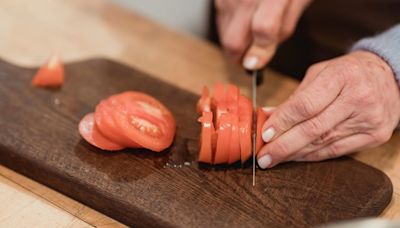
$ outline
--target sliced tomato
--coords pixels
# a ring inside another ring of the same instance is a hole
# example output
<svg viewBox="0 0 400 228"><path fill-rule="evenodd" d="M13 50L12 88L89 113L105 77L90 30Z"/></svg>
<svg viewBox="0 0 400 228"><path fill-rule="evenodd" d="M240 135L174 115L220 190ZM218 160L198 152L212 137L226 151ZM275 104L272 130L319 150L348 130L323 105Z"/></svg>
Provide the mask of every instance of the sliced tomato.
<svg viewBox="0 0 400 228"><path fill-rule="evenodd" d="M198 160L201 162L212 164L214 155L213 154L213 143L215 131L212 118L213 118L212 112L210 112L204 111L202 115L199 119L199 122L201 122L202 126L200 138L199 142L200 144L199 156Z"/></svg>
<svg viewBox="0 0 400 228"><path fill-rule="evenodd" d="M53 54L45 64L43 64L33 78L31 82L33 86L44 87L59 87L63 85L64 81L64 67L58 55Z"/></svg>
<svg viewBox="0 0 400 228"><path fill-rule="evenodd" d="M201 98L199 100L197 104L197 113L202 114L204 112L210 112L211 110L211 99L209 94L209 90L207 86L204 86L202 92Z"/></svg>
<svg viewBox="0 0 400 228"><path fill-rule="evenodd" d="M232 84L228 84L226 93L227 107L228 112L238 115L239 111L239 100L240 92L238 87Z"/></svg>
<svg viewBox="0 0 400 228"><path fill-rule="evenodd" d="M221 115L225 113L228 113L227 104L227 94L225 90L225 86L224 85L220 83L216 83L214 86L214 95L212 99L212 108L214 116L214 125L218 127L220 120Z"/></svg>
<svg viewBox="0 0 400 228"><path fill-rule="evenodd" d="M229 152L228 163L231 164L241 160L241 155L240 141L239 128L239 116L236 114L232 114L231 117L231 124L232 122L231 129L231 134L229 146Z"/></svg>
<svg viewBox="0 0 400 228"><path fill-rule="evenodd" d="M258 108L257 111L257 121L256 138L256 152L258 153L259 151L265 143L264 142L262 138L262 129L263 125L267 119L267 116L264 111L260 108Z"/></svg>
<svg viewBox="0 0 400 228"><path fill-rule="evenodd" d="M246 161L251 157L252 153L252 128L253 110L251 101L246 97L241 95L239 98L239 138L240 142L241 160L243 164Z"/></svg>
<svg viewBox="0 0 400 228"><path fill-rule="evenodd" d="M80 121L79 126L79 131L81 135L86 141L94 146L104 150L107 150L112 151L124 149L124 146L118 144L110 140L100 133L100 132L97 128L94 119L94 115L93 113L89 113Z"/></svg>
<svg viewBox="0 0 400 228"><path fill-rule="evenodd" d="M107 138L111 141L123 146L131 148L136 148L140 147L139 145L124 135L117 126L114 120L113 116L117 106L120 105L118 102L117 96L114 95L105 100L101 101L96 107L96 110L94 116L96 125L99 131Z"/></svg>
<svg viewBox="0 0 400 228"><path fill-rule="evenodd" d="M232 120L231 115L228 113L223 113L220 117L220 123L217 129L217 142L214 161L214 164L219 164L228 163L231 134L231 124Z"/></svg>
<svg viewBox="0 0 400 228"><path fill-rule="evenodd" d="M172 114L165 106L156 99L146 94L138 92L130 92L125 92L119 95L117 99L121 102L121 105L116 107L114 114L114 119L116 124L123 134L131 140L145 148L158 152L162 151L167 148L172 144L176 130L176 124Z"/></svg>

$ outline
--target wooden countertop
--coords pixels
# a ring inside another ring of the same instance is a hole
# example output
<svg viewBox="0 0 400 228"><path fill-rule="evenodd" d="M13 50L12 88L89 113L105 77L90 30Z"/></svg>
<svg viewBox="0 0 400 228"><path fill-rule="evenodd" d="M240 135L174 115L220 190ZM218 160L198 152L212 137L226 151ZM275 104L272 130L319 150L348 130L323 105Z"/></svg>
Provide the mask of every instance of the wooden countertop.
<svg viewBox="0 0 400 228"><path fill-rule="evenodd" d="M14 64L29 66L41 64L53 51L59 52L65 62L100 56L110 58L127 64L185 89L198 93L204 84L211 85L217 81L230 81L239 85L247 92L249 81L248 77L243 77L239 71L225 61L220 51L215 46L196 38L178 33L104 0L88 0L84 1L74 0L65 1L45 0L28 1L18 0L2 0L0 4L0 57ZM0 226L11 227L23 226L52 227L111 227L123 225L104 215L19 174L0 165ZM354 155L354 157L383 171L390 177L394 186L393 200L381 216L387 218L400 218L400 133L395 133L390 142L378 148ZM268 79L259 97L267 97L260 104L276 105L286 99L298 84L294 81L275 72L268 71Z"/></svg>

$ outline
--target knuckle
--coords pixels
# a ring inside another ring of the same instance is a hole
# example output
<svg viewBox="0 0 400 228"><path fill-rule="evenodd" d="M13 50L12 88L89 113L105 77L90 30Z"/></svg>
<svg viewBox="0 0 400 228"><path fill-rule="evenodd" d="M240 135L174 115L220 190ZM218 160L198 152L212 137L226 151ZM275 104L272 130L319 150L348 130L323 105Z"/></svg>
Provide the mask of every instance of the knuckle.
<svg viewBox="0 0 400 228"><path fill-rule="evenodd" d="M314 139L319 137L324 131L324 125L318 118L314 118L312 119L307 121L302 124L302 132L309 138Z"/></svg>
<svg viewBox="0 0 400 228"><path fill-rule="evenodd" d="M313 116L317 114L316 109L312 100L307 96L304 96L300 98L295 98L293 99L294 105L292 106L294 110L293 109L293 113L297 113L295 114L298 115L303 119L305 119Z"/></svg>
<svg viewBox="0 0 400 228"><path fill-rule="evenodd" d="M279 157L283 158L288 156L290 152L288 146L285 144L281 142L278 141L274 143L274 145L273 150L276 151L277 154L279 154Z"/></svg>
<svg viewBox="0 0 400 228"><path fill-rule="evenodd" d="M228 36L224 36L222 40L222 43L225 48L230 52L234 54L239 53L242 49L242 45L239 39L233 39L232 37Z"/></svg>
<svg viewBox="0 0 400 228"><path fill-rule="evenodd" d="M335 158L339 156L341 148L339 148L341 147L337 144L334 143L330 145L327 150L327 154L328 158Z"/></svg>
<svg viewBox="0 0 400 228"><path fill-rule="evenodd" d="M253 32L255 36L256 37L271 38L276 37L279 31L279 28L278 23L271 22L267 21L263 21L259 22L260 21L256 21L253 25Z"/></svg>

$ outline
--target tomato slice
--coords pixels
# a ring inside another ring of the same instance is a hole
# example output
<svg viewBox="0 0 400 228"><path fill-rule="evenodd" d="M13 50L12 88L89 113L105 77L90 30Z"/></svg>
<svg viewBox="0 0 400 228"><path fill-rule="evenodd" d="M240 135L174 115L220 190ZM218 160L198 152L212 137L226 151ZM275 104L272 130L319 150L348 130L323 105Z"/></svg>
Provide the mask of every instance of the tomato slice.
<svg viewBox="0 0 400 228"><path fill-rule="evenodd" d="M113 117L114 115L114 111L119 104L118 101L117 96L114 95L105 100L101 101L96 107L96 110L94 116L97 127L100 132L107 138L111 141L123 146L133 148L137 148L141 146L131 140L123 134L121 132L117 126L115 122Z"/></svg>
<svg viewBox="0 0 400 228"><path fill-rule="evenodd" d="M221 115L225 113L228 113L227 106L227 94L225 90L225 86L224 85L220 83L216 83L214 86L214 94L213 98L211 102L214 116L214 125L218 127L220 120Z"/></svg>
<svg viewBox="0 0 400 228"><path fill-rule="evenodd" d="M125 92L119 95L117 99L121 102L121 105L116 107L114 114L114 119L117 125L123 134L131 140L145 148L158 152L162 151L167 148L172 144L176 130L176 124L172 114L167 108L156 99L146 94L138 92L130 92Z"/></svg>
<svg viewBox="0 0 400 228"><path fill-rule="evenodd" d="M240 92L238 87L232 84L228 84L226 94L227 106L228 112L234 114L238 115L239 111L239 103L238 105L239 100Z"/></svg>
<svg viewBox="0 0 400 228"><path fill-rule="evenodd" d="M242 95L239 98L239 140L240 142L241 160L243 164L246 161L251 157L252 153L252 128L253 110L251 101L246 97Z"/></svg>
<svg viewBox="0 0 400 228"><path fill-rule="evenodd" d="M209 90L207 86L204 86L202 92L201 98L199 100L197 104L197 113L202 114L200 113L206 112L210 112L211 110L211 99L209 94Z"/></svg>
<svg viewBox="0 0 400 228"><path fill-rule="evenodd" d="M217 130L217 142L214 161L214 164L219 164L228 163L231 134L231 127L232 119L230 114L228 113L222 113L220 117L220 123Z"/></svg>
<svg viewBox="0 0 400 228"><path fill-rule="evenodd" d="M100 133L100 132L97 128L94 119L94 115L93 113L89 113L80 121L79 126L79 131L81 135L86 141L92 145L101 149L106 150L112 151L124 149L124 146L118 144L110 140Z"/></svg>
<svg viewBox="0 0 400 228"><path fill-rule="evenodd" d="M236 163L234 162L240 161L241 157L240 139L239 132L239 116L234 114L232 114L231 119L231 134L229 146L229 152L228 163L231 164Z"/></svg>
<svg viewBox="0 0 400 228"><path fill-rule="evenodd" d="M198 160L201 162L212 164L213 162L213 152L214 150L213 139L215 132L215 131L212 118L213 118L212 112L210 112L204 111L202 115L199 119L199 121L202 125L201 134L199 142L200 144L200 148Z"/></svg>
<svg viewBox="0 0 400 228"><path fill-rule="evenodd" d="M264 142L262 138L262 129L263 125L267 119L267 116L264 111L260 108L258 108L257 111L257 121L256 138L256 152L258 153L259 151L265 143Z"/></svg>
<svg viewBox="0 0 400 228"><path fill-rule="evenodd" d="M33 78L31 82L32 86L45 87L59 87L63 85L64 81L64 68L62 63L58 55L53 54L48 60L47 60L45 64L43 64Z"/></svg>

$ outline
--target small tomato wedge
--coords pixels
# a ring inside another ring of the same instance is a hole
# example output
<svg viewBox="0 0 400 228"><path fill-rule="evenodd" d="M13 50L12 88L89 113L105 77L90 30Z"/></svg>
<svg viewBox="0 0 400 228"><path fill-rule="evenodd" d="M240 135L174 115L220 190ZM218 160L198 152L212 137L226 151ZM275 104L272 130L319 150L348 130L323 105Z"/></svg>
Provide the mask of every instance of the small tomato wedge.
<svg viewBox="0 0 400 228"><path fill-rule="evenodd" d="M258 153L262 146L265 144L262 138L262 129L263 125L267 119L267 116L264 111L260 108L258 108L257 111L257 121L256 138L256 152Z"/></svg>
<svg viewBox="0 0 400 228"><path fill-rule="evenodd" d="M212 164L213 162L213 143L215 131L212 118L213 118L212 112L208 112L204 111L202 115L199 119L199 123L200 122L202 126L200 138L199 143L200 143L200 147L198 160L201 162Z"/></svg>
<svg viewBox="0 0 400 228"><path fill-rule="evenodd" d="M33 86L42 87L59 87L63 85L64 81L64 67L60 59L57 55L52 55L48 61L43 65L41 67L38 71L34 77L31 82Z"/></svg>
<svg viewBox="0 0 400 228"><path fill-rule="evenodd" d="M124 135L141 146L156 152L160 152L167 148L172 144L176 130L176 125L175 120L171 112L160 102L156 99L146 94L139 92L133 92L129 91L118 95L118 100L121 101L121 105L116 107L114 114L114 119L116 124Z"/></svg>
<svg viewBox="0 0 400 228"><path fill-rule="evenodd" d="M220 118L220 123L217 129L217 142L214 161L214 164L219 164L228 163L231 134L231 115L228 113L223 113Z"/></svg>
<svg viewBox="0 0 400 228"><path fill-rule="evenodd" d="M202 114L204 112L210 112L211 110L211 99L209 94L209 90L208 87L204 86L202 92L201 98L199 100L197 104L197 113Z"/></svg>
<svg viewBox="0 0 400 228"><path fill-rule="evenodd" d="M86 141L94 146L104 150L114 151L124 149L124 146L118 144L110 140L100 133L96 126L93 113L89 113L80 121L79 126L79 131L81 135Z"/></svg>

